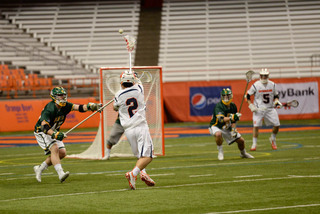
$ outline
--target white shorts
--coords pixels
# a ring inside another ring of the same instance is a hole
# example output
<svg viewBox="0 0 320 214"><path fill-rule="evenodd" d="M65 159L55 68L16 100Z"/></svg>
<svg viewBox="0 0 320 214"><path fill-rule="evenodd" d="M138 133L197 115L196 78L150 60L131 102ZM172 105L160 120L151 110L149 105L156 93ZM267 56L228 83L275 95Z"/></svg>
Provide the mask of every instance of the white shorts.
<svg viewBox="0 0 320 214"><path fill-rule="evenodd" d="M39 145L44 151L45 155L47 155L51 153L50 151L51 147L56 143L59 149L65 148L65 146L63 142L55 139L52 139L50 135L44 134L46 133L40 132L38 133L34 132L34 134Z"/></svg>
<svg viewBox="0 0 320 214"><path fill-rule="evenodd" d="M136 127L125 130L125 134L131 146L132 151L134 155L138 158L145 157L153 157L153 144L152 139L150 135L149 128L147 124L143 124L136 126Z"/></svg>
<svg viewBox="0 0 320 214"><path fill-rule="evenodd" d="M276 110L277 109L272 108L268 108L265 110L260 110L256 112L253 113L253 126L256 127L261 127L264 119L265 124L268 126L280 126L280 123L278 114Z"/></svg>
<svg viewBox="0 0 320 214"><path fill-rule="evenodd" d="M215 126L211 126L210 128L209 126L209 131L211 135L215 136L215 133L219 131L222 133L222 136L225 141L230 145L231 144L241 137L241 134L239 133L236 134L238 135L234 138L233 136L232 138L231 132L232 131L228 130L221 129Z"/></svg>

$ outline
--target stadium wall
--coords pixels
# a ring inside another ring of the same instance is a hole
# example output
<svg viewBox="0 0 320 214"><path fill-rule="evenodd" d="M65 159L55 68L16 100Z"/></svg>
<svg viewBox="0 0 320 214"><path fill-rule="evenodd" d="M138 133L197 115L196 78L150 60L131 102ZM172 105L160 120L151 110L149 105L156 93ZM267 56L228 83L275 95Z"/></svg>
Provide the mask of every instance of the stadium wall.
<svg viewBox="0 0 320 214"><path fill-rule="evenodd" d="M226 81L205 81L183 82L170 82L164 83L165 122L210 122L213 109L216 103L220 101L220 91L224 88L231 88L234 95L233 101L237 106L239 111L242 98L246 84L246 80L230 80ZM313 78L270 79L275 82L280 94L280 102L286 102L295 99L299 101L300 104L298 108L283 108L277 110L281 119L285 120L294 119L315 119L320 118L319 107L319 89L320 77L315 77ZM243 115L241 118L242 121L248 121L252 120L252 114L248 107L247 103L244 101L241 111ZM255 81L255 80L249 83L248 90Z"/></svg>
<svg viewBox="0 0 320 214"><path fill-rule="evenodd" d="M212 111L215 104L220 101L220 92L222 88L228 87L232 89L234 95L233 102L235 102L239 109L246 84L246 80L230 80L226 81L205 81L183 82L171 82L163 83L164 110L165 122L210 122ZM277 85L277 87L280 92L280 101L285 102L294 99L298 100L300 104L298 108L284 109L277 109L281 120L300 119L320 119L320 115L319 111L320 107L319 101L320 89L319 90L320 80L319 76L311 78L272 79ZM1 115L0 132L23 131L32 131L38 119L43 108L51 99L41 100L34 99L32 100L6 100L0 101L0 109ZM62 127L64 129L70 129L88 116L90 112L85 113L71 112ZM81 125L79 128L83 128L98 127L100 119L98 114L97 114ZM241 121L248 121L252 120L252 114L248 108L245 100L241 110L242 115ZM68 101L77 104L84 104L90 102L96 102L95 98L69 98ZM248 88L252 85L254 81L249 84Z"/></svg>

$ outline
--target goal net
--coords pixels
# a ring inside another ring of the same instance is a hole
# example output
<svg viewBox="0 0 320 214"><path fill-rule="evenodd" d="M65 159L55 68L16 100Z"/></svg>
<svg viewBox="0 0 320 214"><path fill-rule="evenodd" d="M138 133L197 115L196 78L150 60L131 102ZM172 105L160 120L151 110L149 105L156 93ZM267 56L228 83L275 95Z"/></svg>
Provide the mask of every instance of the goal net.
<svg viewBox="0 0 320 214"><path fill-rule="evenodd" d="M154 146L154 155L164 155L164 133L163 110L162 79L162 66L136 66L131 69L138 74L138 77L142 83L144 88L144 93L146 105L146 116ZM100 115L100 123L96 137L90 147L82 153L78 154L69 155L70 158L91 159L106 159L106 150L107 140L110 134L113 125L117 119L118 113L113 110L113 103L112 103L106 107ZM105 104L114 98L115 93L120 89L120 74L124 71L130 69L126 67L106 67L104 68L100 68L100 103ZM112 147L110 157L128 157L133 156L129 143L124 134L123 134L118 143Z"/></svg>

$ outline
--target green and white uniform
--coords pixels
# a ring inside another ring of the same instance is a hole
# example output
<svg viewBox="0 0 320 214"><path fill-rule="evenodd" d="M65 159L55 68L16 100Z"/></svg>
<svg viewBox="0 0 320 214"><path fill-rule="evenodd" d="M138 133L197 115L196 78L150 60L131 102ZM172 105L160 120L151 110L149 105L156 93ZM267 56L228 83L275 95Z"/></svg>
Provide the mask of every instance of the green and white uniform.
<svg viewBox="0 0 320 214"><path fill-rule="evenodd" d="M68 113L69 114L73 109L73 104L69 102L65 103L67 104L59 109L58 109L54 101L51 101L46 105L42 111L38 121L37 122L35 126L34 133L37 141L39 145L45 152L45 154L50 154L50 150L51 146L56 142L60 150L60 148L64 148L64 146L63 142L52 138L51 136L46 134L42 131L41 126L42 121L46 121L50 127L52 129L58 131L65 120Z"/></svg>
<svg viewBox="0 0 320 214"><path fill-rule="evenodd" d="M232 101L229 106L225 105L224 105L221 100L215 107L213 110L212 118L210 122L209 130L211 135L215 135L216 131L221 131L223 137L227 142L229 144L233 143L233 142L241 137L242 136L238 133L236 137L235 138L231 136L231 126L232 124L231 119L229 122L225 123L223 120L224 117L229 117L231 113L232 114L236 114L237 112L237 108L236 106Z"/></svg>

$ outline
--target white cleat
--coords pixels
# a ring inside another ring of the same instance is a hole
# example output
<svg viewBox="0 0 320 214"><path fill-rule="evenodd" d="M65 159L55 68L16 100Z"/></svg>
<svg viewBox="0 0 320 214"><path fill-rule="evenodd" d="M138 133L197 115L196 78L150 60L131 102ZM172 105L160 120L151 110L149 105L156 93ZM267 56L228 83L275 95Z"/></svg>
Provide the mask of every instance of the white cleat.
<svg viewBox="0 0 320 214"><path fill-rule="evenodd" d="M224 156L223 152L219 152L218 155L218 160L224 160Z"/></svg>
<svg viewBox="0 0 320 214"><path fill-rule="evenodd" d="M69 171L66 172L65 173L63 172L59 177L59 179L62 184L69 176Z"/></svg>
<svg viewBox="0 0 320 214"><path fill-rule="evenodd" d="M137 179L137 176L134 176L132 170L131 172L127 172L125 175L129 183L130 188L133 190L137 189L135 187L135 183Z"/></svg>
<svg viewBox="0 0 320 214"><path fill-rule="evenodd" d="M248 158L253 159L254 157L248 153L243 153L245 154L240 154L240 157L243 158Z"/></svg>
<svg viewBox="0 0 320 214"><path fill-rule="evenodd" d="M36 175L36 180L39 182L41 182L41 178L42 172L39 165L37 165L33 167L34 171Z"/></svg>
<svg viewBox="0 0 320 214"><path fill-rule="evenodd" d="M150 186L154 186L155 184L155 183L150 177L146 172L145 174L142 170L140 173L140 179L146 183L146 185Z"/></svg>

